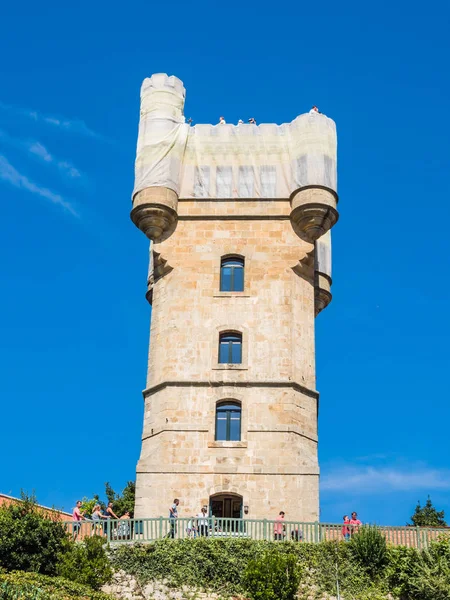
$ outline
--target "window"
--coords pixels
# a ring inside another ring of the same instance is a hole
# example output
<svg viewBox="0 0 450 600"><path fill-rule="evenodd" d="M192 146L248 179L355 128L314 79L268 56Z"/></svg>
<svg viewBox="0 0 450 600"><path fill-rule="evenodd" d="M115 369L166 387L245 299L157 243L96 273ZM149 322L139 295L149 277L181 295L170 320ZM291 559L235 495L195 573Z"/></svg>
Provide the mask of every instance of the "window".
<svg viewBox="0 0 450 600"><path fill-rule="evenodd" d="M254 172L254 168L251 166L239 166L239 183L238 196L241 198L252 198L254 195L254 179L255 181Z"/></svg>
<svg viewBox="0 0 450 600"><path fill-rule="evenodd" d="M201 166L195 168L194 185L194 197L209 197L210 179L210 170L209 166Z"/></svg>
<svg viewBox="0 0 450 600"><path fill-rule="evenodd" d="M216 407L216 426L215 437L216 441L241 441L241 406L238 402L228 401L220 402Z"/></svg>
<svg viewBox="0 0 450 600"><path fill-rule="evenodd" d="M237 257L229 257L221 259L220 287L220 291L228 291L242 292L244 289L244 259Z"/></svg>
<svg viewBox="0 0 450 600"><path fill-rule="evenodd" d="M216 172L216 198L230 198L232 195L232 166L223 166L221 167L217 167Z"/></svg>
<svg viewBox="0 0 450 600"><path fill-rule="evenodd" d="M266 198L272 198L276 197L276 170L275 166L260 166L261 190L261 197Z"/></svg>
<svg viewBox="0 0 450 600"><path fill-rule="evenodd" d="M231 332L220 334L219 341L219 364L242 364L242 334Z"/></svg>

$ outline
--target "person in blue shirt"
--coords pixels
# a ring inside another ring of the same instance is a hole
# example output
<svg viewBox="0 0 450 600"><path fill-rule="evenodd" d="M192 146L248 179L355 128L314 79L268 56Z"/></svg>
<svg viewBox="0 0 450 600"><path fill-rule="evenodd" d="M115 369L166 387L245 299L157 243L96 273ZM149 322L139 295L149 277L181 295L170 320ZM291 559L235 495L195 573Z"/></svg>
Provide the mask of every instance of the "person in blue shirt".
<svg viewBox="0 0 450 600"><path fill-rule="evenodd" d="M179 502L180 502L178 498L175 498L172 505L169 509L170 530L166 537L174 539L175 538L176 530L176 520L178 517L178 508Z"/></svg>

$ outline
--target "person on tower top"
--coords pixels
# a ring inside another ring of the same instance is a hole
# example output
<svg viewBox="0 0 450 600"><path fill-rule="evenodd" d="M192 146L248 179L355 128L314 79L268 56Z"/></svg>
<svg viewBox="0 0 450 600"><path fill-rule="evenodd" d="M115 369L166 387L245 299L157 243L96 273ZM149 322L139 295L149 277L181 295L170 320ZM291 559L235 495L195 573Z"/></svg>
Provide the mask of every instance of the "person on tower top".
<svg viewBox="0 0 450 600"><path fill-rule="evenodd" d="M318 111L318 107L314 105L309 112L309 114L321 114L319 110Z"/></svg>
<svg viewBox="0 0 450 600"><path fill-rule="evenodd" d="M226 122L223 116L220 116L219 120L219 124L223 125L227 123Z"/></svg>
<svg viewBox="0 0 450 600"><path fill-rule="evenodd" d="M257 124L255 118L249 118L248 122L250 123L248 124L252 124L256 125Z"/></svg>

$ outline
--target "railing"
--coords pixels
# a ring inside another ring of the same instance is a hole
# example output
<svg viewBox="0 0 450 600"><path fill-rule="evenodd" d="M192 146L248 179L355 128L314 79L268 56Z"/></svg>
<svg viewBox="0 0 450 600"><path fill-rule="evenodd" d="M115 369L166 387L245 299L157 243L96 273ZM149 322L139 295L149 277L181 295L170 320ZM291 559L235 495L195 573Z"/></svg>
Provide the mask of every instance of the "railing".
<svg viewBox="0 0 450 600"><path fill-rule="evenodd" d="M160 517L158 518L113 520L108 518L96 521L86 519L79 522L64 522L68 532L75 540L81 540L94 535L102 535L108 543L149 542L165 538L172 539L186 539L200 537L229 538L245 538L259 540L269 540L317 543L321 541L341 541L345 539L344 533L349 533L349 538L357 532L359 526L323 523L221 518L182 518L172 519ZM379 526L378 529L390 544L421 548L427 548L431 540L435 540L441 535L450 535L450 528L436 528Z"/></svg>

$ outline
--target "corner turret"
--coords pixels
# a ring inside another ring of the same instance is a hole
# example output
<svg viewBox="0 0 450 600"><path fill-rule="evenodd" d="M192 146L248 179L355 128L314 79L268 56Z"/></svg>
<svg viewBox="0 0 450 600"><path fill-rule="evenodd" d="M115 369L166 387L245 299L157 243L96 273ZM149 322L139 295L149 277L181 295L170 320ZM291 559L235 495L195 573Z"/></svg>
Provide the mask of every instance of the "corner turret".
<svg viewBox="0 0 450 600"><path fill-rule="evenodd" d="M131 220L151 240L156 241L165 233L175 227L177 221L178 199L180 187L180 177L182 160L187 138L189 126L185 122L183 113L185 98L185 88L178 78L164 74L155 74L144 80L141 89L141 104L137 154L135 166L135 187L133 193L133 208L131 212Z"/></svg>

